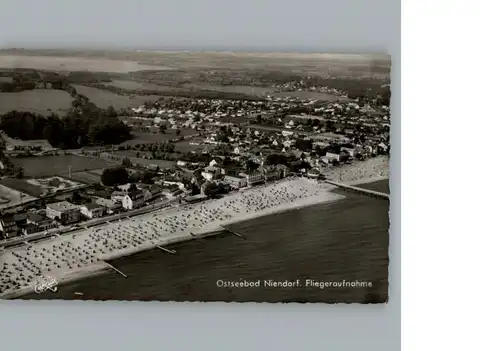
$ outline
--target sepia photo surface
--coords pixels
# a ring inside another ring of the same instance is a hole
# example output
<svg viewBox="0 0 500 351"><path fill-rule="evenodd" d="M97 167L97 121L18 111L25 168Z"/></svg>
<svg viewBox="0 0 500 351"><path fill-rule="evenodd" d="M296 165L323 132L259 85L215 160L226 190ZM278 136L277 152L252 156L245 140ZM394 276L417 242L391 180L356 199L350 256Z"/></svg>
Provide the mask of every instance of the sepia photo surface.
<svg viewBox="0 0 500 351"><path fill-rule="evenodd" d="M0 54L0 299L23 299L272 302L383 303L388 301L390 106L390 56L376 54L201 52L3 49Z"/></svg>

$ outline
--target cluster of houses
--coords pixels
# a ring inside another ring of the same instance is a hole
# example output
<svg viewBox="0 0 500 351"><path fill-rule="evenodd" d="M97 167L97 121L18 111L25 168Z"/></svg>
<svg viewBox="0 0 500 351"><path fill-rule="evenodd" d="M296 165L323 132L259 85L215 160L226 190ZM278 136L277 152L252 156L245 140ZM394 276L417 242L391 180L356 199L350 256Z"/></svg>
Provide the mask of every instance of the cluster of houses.
<svg viewBox="0 0 500 351"><path fill-rule="evenodd" d="M150 107L142 106L132 109L134 116L123 117L123 121L135 131L158 133L166 129L190 129L210 131L226 125L243 127L253 121L253 123L271 125L299 133L306 131L310 133L322 133L329 132L351 137L358 134L387 143L390 129L390 114L389 107L385 106L375 108L367 104L361 105L356 102L323 102L310 99L306 100L290 97L270 97L263 101L242 101L222 100L190 99L187 106L185 101L156 102Z"/></svg>
<svg viewBox="0 0 500 351"><path fill-rule="evenodd" d="M88 190L87 194L91 198L91 202L80 204L76 204L66 200L47 204L44 209L30 209L26 212L6 215L0 218L0 239L7 239L21 235L27 235L45 231L62 226L72 225L81 221L94 219L120 212L120 211L136 209L144 205L161 197L169 197L173 198L183 192L176 186L172 186L162 187L154 184L152 185L138 187L130 184L128 184L115 191L103 190Z"/></svg>
<svg viewBox="0 0 500 351"><path fill-rule="evenodd" d="M232 167L225 167L221 165L221 163L214 159L210 163L207 167L194 172L192 182L201 185L206 184L209 182L215 182L227 185L233 190L244 188L264 183L270 181L275 181L287 177L289 172L288 167L281 165L264 165L263 160L257 169L250 171L241 171ZM203 186L201 186L202 192L203 195Z"/></svg>

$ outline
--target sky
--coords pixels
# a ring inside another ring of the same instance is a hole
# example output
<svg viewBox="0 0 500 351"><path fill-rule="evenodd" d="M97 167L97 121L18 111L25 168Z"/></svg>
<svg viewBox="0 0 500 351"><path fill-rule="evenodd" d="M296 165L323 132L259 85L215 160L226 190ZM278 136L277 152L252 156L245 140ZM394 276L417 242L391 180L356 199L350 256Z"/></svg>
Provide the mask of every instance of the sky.
<svg viewBox="0 0 500 351"><path fill-rule="evenodd" d="M0 48L13 47L70 47L117 48L153 50L198 49L220 49L278 51L315 51L384 52L388 36L393 37L395 30L399 32L400 5L398 0L246 0L21 0L0 0Z"/></svg>

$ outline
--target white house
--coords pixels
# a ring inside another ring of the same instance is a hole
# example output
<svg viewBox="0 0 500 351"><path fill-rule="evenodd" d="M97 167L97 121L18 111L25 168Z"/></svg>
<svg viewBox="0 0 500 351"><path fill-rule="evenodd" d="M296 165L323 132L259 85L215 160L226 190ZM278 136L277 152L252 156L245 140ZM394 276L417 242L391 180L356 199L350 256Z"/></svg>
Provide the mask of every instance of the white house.
<svg viewBox="0 0 500 351"><path fill-rule="evenodd" d="M83 216L89 219L98 218L103 216L105 212L105 208L95 203L89 203L80 207L80 211Z"/></svg>
<svg viewBox="0 0 500 351"><path fill-rule="evenodd" d="M145 203L144 194L144 192L139 190L135 190L126 194L123 198L122 203L122 207L125 209L129 210L137 208L141 206Z"/></svg>
<svg viewBox="0 0 500 351"><path fill-rule="evenodd" d="M329 159L331 161L335 160L338 161L340 160L340 156L339 154L331 153L327 152L325 156L325 158Z"/></svg>

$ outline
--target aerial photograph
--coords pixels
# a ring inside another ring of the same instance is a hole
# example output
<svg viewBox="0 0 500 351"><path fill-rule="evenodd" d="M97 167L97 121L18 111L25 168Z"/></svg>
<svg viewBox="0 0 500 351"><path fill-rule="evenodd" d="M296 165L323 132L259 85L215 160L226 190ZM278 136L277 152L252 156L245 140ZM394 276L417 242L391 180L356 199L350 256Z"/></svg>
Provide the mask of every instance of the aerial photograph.
<svg viewBox="0 0 500 351"><path fill-rule="evenodd" d="M0 50L0 299L130 301L314 303L347 303L380 304L389 301L389 194L391 59L387 54L214 51L175 51L5 48Z"/></svg>

